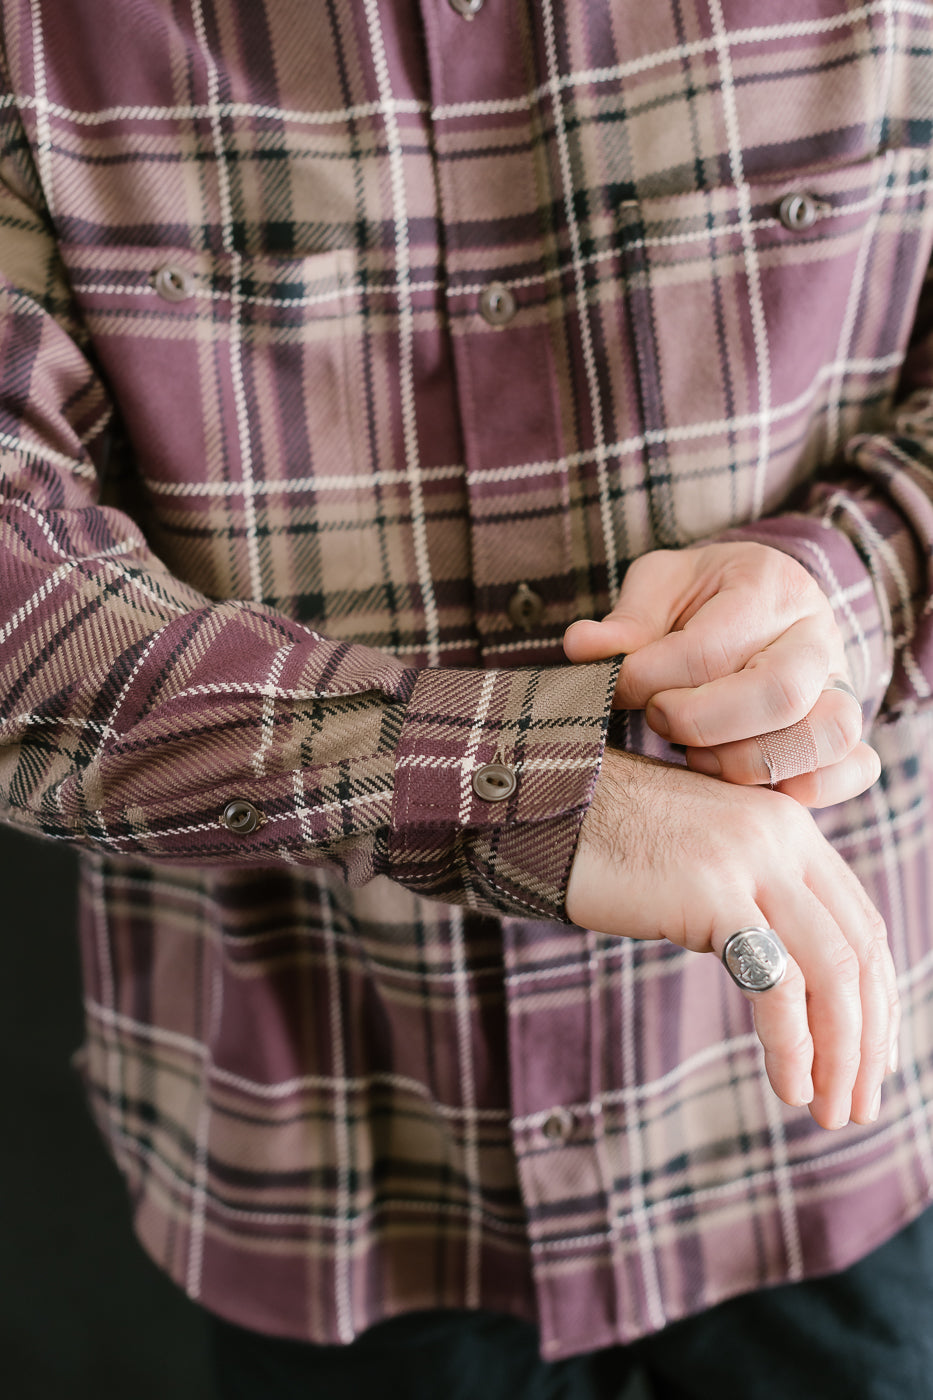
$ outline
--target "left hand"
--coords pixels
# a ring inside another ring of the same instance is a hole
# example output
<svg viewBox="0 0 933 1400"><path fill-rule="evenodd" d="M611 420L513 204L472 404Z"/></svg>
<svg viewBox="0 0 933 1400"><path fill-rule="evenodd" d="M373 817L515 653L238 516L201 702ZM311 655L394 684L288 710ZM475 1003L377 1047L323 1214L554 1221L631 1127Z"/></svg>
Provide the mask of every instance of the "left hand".
<svg viewBox="0 0 933 1400"><path fill-rule="evenodd" d="M773 785L808 807L826 806L862 792L877 779L881 765L874 751L861 741L862 711L848 676L843 641L826 596L804 568L790 556L763 544L736 542L648 553L630 565L614 608L602 621L578 621L565 632L564 649L571 662L590 662L625 652L614 702L618 708L645 709L647 722L663 738L686 747L689 768L739 784L768 784L772 778L766 736L805 721L804 766L811 770L788 775Z"/></svg>

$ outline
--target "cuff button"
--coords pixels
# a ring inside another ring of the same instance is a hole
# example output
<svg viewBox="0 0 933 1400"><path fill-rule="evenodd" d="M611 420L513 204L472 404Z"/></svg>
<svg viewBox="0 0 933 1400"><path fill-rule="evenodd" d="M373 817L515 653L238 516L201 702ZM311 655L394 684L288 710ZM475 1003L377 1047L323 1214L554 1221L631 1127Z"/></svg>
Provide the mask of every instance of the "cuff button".
<svg viewBox="0 0 933 1400"><path fill-rule="evenodd" d="M243 799L234 799L227 803L221 815L221 822L233 833L239 835L246 835L255 831L260 824L262 819L259 809L251 803Z"/></svg>
<svg viewBox="0 0 933 1400"><path fill-rule="evenodd" d="M478 768L473 776L472 785L477 796L484 801L497 802L508 798L517 788L517 779L513 770L505 765L498 763L491 763Z"/></svg>

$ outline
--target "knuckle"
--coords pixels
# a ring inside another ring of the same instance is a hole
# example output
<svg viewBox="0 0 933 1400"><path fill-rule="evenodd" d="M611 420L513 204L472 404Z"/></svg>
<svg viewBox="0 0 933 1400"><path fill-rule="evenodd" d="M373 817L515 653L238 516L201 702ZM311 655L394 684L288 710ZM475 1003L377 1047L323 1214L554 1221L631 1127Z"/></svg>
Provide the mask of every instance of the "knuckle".
<svg viewBox="0 0 933 1400"><path fill-rule="evenodd" d="M763 851L769 854L775 842L786 844L785 829L786 823L779 803L775 800L770 811L755 799L770 797L777 799L785 796L777 792L770 793L758 787L749 789L748 796L751 800L745 810L735 809L736 835L749 853ZM794 799L786 798L790 804Z"/></svg>
<svg viewBox="0 0 933 1400"><path fill-rule="evenodd" d="M702 749L709 749L715 747L715 734L704 714L702 708L698 710L686 700L684 706L676 721L677 731L685 737L681 741ZM675 721L671 716L671 730L675 733Z"/></svg>
<svg viewBox="0 0 933 1400"><path fill-rule="evenodd" d="M838 982L851 987L859 983L861 976L861 971L859 958L854 948L848 943L841 942L832 949L829 960L831 969L834 977Z"/></svg>
<svg viewBox="0 0 933 1400"><path fill-rule="evenodd" d="M885 1015L889 1017L891 1008L897 1004L896 989L892 986L888 973L888 967L883 946L874 941L866 951L863 961L863 984L880 1006L884 1005Z"/></svg>
<svg viewBox="0 0 933 1400"><path fill-rule="evenodd" d="M864 955L864 965L867 974L882 980L886 979L887 965L886 947L880 940L872 939L867 945Z"/></svg>
<svg viewBox="0 0 933 1400"><path fill-rule="evenodd" d="M790 795L778 791L761 794L768 804L761 812L769 827L778 824L782 841L812 848L814 844L821 844L822 838L810 812Z"/></svg>
<svg viewBox="0 0 933 1400"><path fill-rule="evenodd" d="M658 557L661 551L651 551L629 562L618 594L615 602L614 609L619 607L627 592L632 589L635 584L639 582L644 573L650 577L653 567L659 562Z"/></svg>
<svg viewBox="0 0 933 1400"><path fill-rule="evenodd" d="M862 730L862 718L860 709L838 691L833 693L839 695L839 702L833 704L826 717L824 730L832 755L837 759L842 759L860 742Z"/></svg>
<svg viewBox="0 0 933 1400"><path fill-rule="evenodd" d="M785 975L779 989L789 1001L806 994L806 982L802 971L795 959L789 958Z"/></svg>
<svg viewBox="0 0 933 1400"><path fill-rule="evenodd" d="M808 611L815 611L821 600L826 601L823 593L807 570L794 558L780 551L775 551L777 558L770 561L773 580L779 595L790 610L798 611L800 603L805 600L808 604Z"/></svg>
<svg viewBox="0 0 933 1400"><path fill-rule="evenodd" d="M760 786L750 786L742 790L749 800L741 810L735 811L740 849L755 852L768 862L769 875L776 869L775 862L779 861L781 868L793 869L803 874L815 856L822 838L808 809L788 794Z"/></svg>
<svg viewBox="0 0 933 1400"><path fill-rule="evenodd" d="M814 683L814 677L819 674L821 662L815 647L801 645L798 654L799 663L792 673L776 668L768 676L763 697L770 729L785 728L805 717L813 706L819 692L819 685Z"/></svg>
<svg viewBox="0 0 933 1400"><path fill-rule="evenodd" d="M691 685L698 686L708 682L731 674L734 669L734 662L719 634L703 629L690 630L689 626L683 631L688 643L686 653L685 662Z"/></svg>
<svg viewBox="0 0 933 1400"><path fill-rule="evenodd" d="M885 956L890 960L890 952L888 948L888 933L886 924L881 914L873 904L869 903L866 909L866 921L873 939L883 947Z"/></svg>

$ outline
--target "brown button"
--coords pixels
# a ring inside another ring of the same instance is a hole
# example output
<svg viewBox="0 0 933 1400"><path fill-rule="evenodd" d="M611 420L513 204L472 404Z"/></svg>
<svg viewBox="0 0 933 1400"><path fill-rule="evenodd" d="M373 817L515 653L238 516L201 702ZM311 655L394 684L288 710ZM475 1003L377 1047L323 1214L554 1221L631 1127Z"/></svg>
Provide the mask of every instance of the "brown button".
<svg viewBox="0 0 933 1400"><path fill-rule="evenodd" d="M781 201L778 211L778 218L784 227L793 232L807 231L816 222L819 211L819 202L809 193L796 192L785 196Z"/></svg>
<svg viewBox="0 0 933 1400"><path fill-rule="evenodd" d="M508 612L513 624L525 631L529 631L541 621L545 606L543 599L524 582L516 589L509 601Z"/></svg>
<svg viewBox="0 0 933 1400"><path fill-rule="evenodd" d="M154 273L153 284L159 296L168 301L177 302L185 300L193 296L196 284L193 275L186 269L177 265L167 264Z"/></svg>
<svg viewBox="0 0 933 1400"><path fill-rule="evenodd" d="M541 1126L541 1133L550 1143L564 1143L570 1136L574 1127L574 1117L570 1110L563 1107L558 1107L551 1111Z"/></svg>
<svg viewBox="0 0 933 1400"><path fill-rule="evenodd" d="M262 819L259 809L252 803L244 799L234 799L229 802L224 809L221 818L222 823L232 832L238 835L244 835L249 834L256 830Z"/></svg>
<svg viewBox="0 0 933 1400"><path fill-rule="evenodd" d="M513 770L502 763L492 763L480 767L473 775L472 784L475 794L484 801L497 802L508 798L516 789L517 779Z"/></svg>
<svg viewBox="0 0 933 1400"><path fill-rule="evenodd" d="M511 320L517 311L516 302L513 294L503 283L493 282L488 285L480 295L479 304L480 313L488 324L497 327L503 326Z"/></svg>
<svg viewBox="0 0 933 1400"><path fill-rule="evenodd" d="M485 0L449 0L450 7L464 19L471 20L483 7Z"/></svg>

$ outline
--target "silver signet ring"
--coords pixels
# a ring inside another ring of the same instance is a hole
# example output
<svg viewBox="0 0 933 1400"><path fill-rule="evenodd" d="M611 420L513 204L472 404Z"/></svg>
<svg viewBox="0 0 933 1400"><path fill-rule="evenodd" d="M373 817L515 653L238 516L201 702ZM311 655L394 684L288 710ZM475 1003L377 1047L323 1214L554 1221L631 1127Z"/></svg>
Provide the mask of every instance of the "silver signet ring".
<svg viewBox="0 0 933 1400"><path fill-rule="evenodd" d="M749 926L734 933L728 938L722 952L722 961L735 982L744 991L760 992L769 990L780 983L786 972L788 955L785 947L774 930L759 926Z"/></svg>

